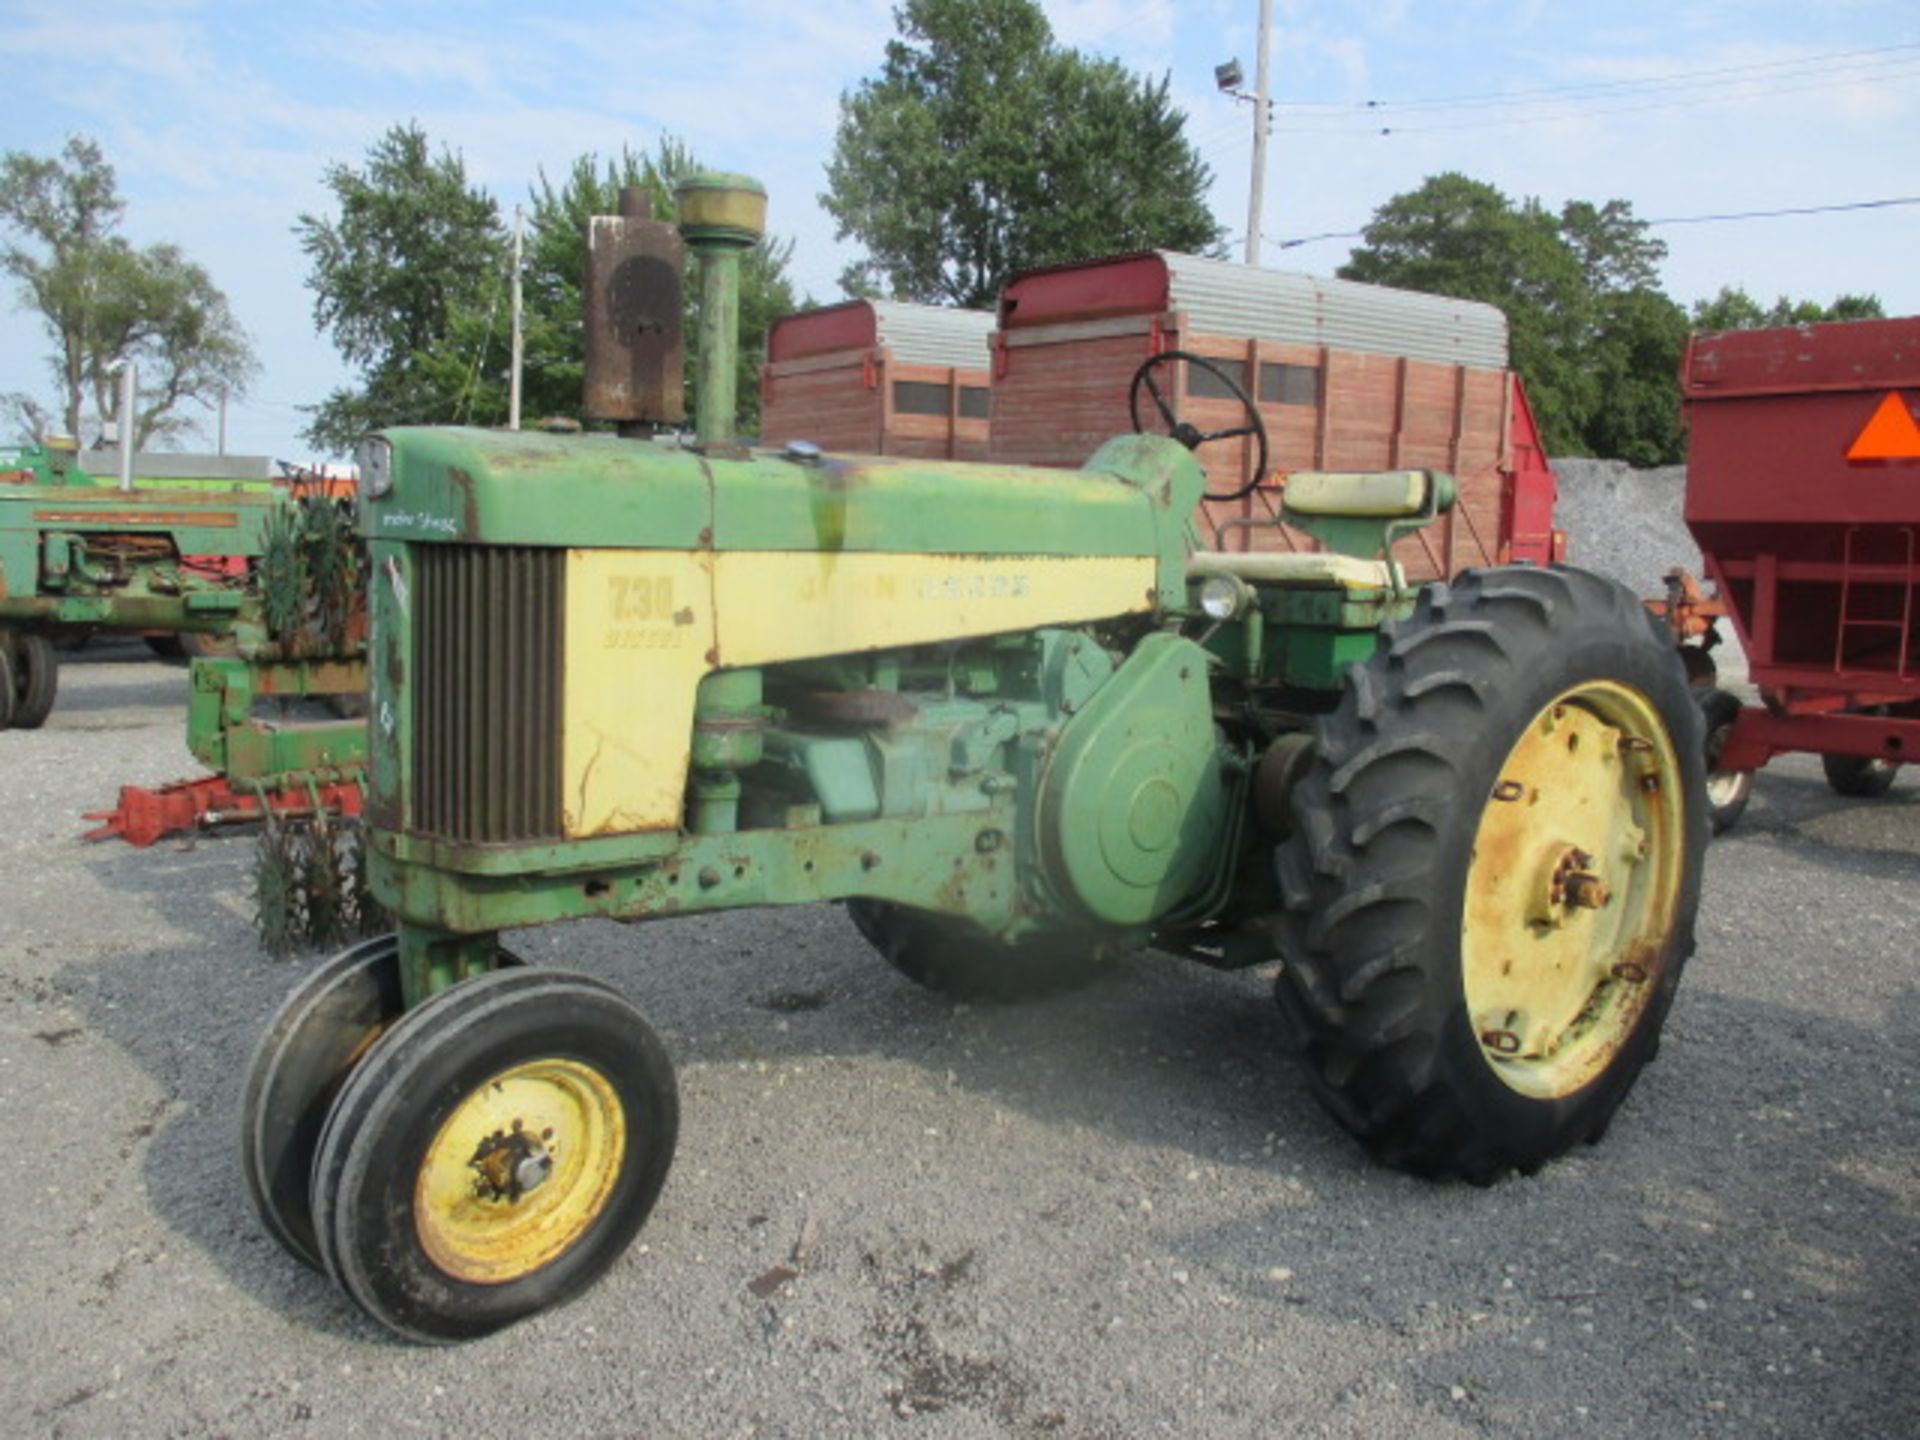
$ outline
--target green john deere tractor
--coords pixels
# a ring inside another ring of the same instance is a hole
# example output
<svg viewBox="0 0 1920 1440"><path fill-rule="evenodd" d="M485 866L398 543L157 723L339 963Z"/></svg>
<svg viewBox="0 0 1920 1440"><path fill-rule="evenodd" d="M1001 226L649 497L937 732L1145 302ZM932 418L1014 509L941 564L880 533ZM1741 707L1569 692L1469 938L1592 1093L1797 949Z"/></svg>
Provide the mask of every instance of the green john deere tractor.
<svg viewBox="0 0 1920 1440"><path fill-rule="evenodd" d="M664 1048L632 1002L591 977L520 964L498 944L502 929L594 916L626 919L840 899L875 950L915 982L957 995L1015 997L1079 982L1144 944L1223 968L1282 961L1277 992L1325 1105L1384 1162L1482 1183L1599 1137L1654 1048L1692 942L1706 825L1698 713L1675 653L1632 594L1576 569L1494 569L1411 590L1391 558L1391 541L1452 503L1449 478L1424 471L1290 476L1285 518L1323 541L1319 554L1208 553L1189 529L1205 483L1189 431L1112 438L1077 473L748 450L729 436L737 257L762 227L765 198L751 182L709 175L681 191L679 228L703 263L699 443L674 448L634 437L398 428L370 440L361 462L372 584L369 872L398 932L348 950L311 972L266 1031L248 1079L243 1130L247 1180L271 1232L394 1332L428 1342L475 1337L581 1292L619 1257L661 1193L676 1141L677 1097ZM1151 398L1174 355L1148 362L1134 384Z"/></svg>

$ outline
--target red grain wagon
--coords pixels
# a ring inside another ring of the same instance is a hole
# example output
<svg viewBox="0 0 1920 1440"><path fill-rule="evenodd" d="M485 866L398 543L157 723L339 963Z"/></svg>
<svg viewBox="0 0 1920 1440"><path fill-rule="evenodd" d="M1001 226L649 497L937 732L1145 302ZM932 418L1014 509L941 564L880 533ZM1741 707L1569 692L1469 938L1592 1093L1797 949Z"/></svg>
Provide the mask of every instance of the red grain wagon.
<svg viewBox="0 0 1920 1440"><path fill-rule="evenodd" d="M987 344L995 318L988 312L875 300L858 300L783 317L770 328L768 360L762 370L762 439L773 445L801 439L835 451L945 459L986 460L989 418Z"/></svg>
<svg viewBox="0 0 1920 1440"><path fill-rule="evenodd" d="M1745 802L1745 779L1774 755L1791 751L1819 752L1833 788L1851 796L1884 793L1902 761L1920 753L1920 422L1920 316L1904 319L1698 334L1689 343L1681 375L1691 438L1685 517L1740 640L1765 705L1743 708L1723 691L1709 694L1710 745L1717 750L1715 797L1722 829ZM1683 632L1688 618L1682 605L1673 622Z"/></svg>
<svg viewBox="0 0 1920 1440"><path fill-rule="evenodd" d="M1229 549L1317 549L1311 537L1277 525L1280 489L1288 471L1433 468L1454 475L1461 499L1447 518L1398 543L1396 556L1411 579L1446 578L1469 566L1557 558L1565 547L1551 525L1556 488L1523 389L1509 369L1506 317L1491 305L1163 252L1148 252L1024 272L1003 289L993 349L991 457L997 462L1078 467L1106 436L1132 427L1130 385L1143 361L1172 351L1199 356L1215 368L1180 360L1157 381L1174 419L1211 432L1245 425L1242 403L1220 378L1223 371L1257 407L1270 439L1268 474L1255 477L1254 441L1209 444L1199 451L1217 494L1255 485L1240 499L1203 506L1203 531ZM1165 429L1153 406L1143 400L1140 419L1151 428Z"/></svg>

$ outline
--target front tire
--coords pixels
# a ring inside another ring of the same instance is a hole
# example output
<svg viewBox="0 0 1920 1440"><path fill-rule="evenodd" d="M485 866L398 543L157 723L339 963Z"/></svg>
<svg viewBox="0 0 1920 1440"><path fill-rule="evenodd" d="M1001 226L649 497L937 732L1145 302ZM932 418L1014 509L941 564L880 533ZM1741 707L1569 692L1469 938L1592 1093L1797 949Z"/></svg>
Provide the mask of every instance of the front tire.
<svg viewBox="0 0 1920 1440"><path fill-rule="evenodd" d="M39 729L51 714L57 694L58 672L57 659L53 645L46 636L34 632L18 635L13 661L14 704L11 719L13 728Z"/></svg>
<svg viewBox="0 0 1920 1440"><path fill-rule="evenodd" d="M475 1339L584 1293L618 1259L648 1216L663 1186L677 1140L678 1106L670 1062L658 1037L637 1010L616 992L586 976L520 968L464 981L412 1009L374 1044L334 1103L319 1145L311 1190L315 1227L326 1270L367 1314L402 1337L428 1344Z"/></svg>
<svg viewBox="0 0 1920 1440"><path fill-rule="evenodd" d="M309 1201L314 1157L329 1108L347 1076L377 1038L403 1013L397 938L389 933L349 948L313 969L286 998L258 1040L248 1068L241 1106L241 1160L251 1200L266 1229L290 1254L313 1269L323 1269Z"/></svg>
<svg viewBox="0 0 1920 1440"><path fill-rule="evenodd" d="M1597 1139L1651 1055L1692 943L1707 825L1701 720L1670 639L1622 586L1588 573L1556 566L1475 571L1423 593L1412 618L1388 625L1377 654L1349 672L1341 703L1316 726L1316 757L1294 796L1295 831L1277 856L1285 909L1277 937L1286 962L1276 987L1322 1102L1383 1162L1424 1175L1489 1182L1510 1169L1530 1171L1582 1141Z"/></svg>

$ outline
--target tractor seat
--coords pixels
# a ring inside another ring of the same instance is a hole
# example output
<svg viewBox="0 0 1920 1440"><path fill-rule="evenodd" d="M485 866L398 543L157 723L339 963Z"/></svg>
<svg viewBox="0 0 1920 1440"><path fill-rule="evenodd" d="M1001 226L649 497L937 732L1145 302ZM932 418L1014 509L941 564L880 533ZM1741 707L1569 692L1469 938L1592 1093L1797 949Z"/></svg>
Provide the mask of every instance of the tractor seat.
<svg viewBox="0 0 1920 1440"><path fill-rule="evenodd" d="M1187 569L1188 579L1202 579L1213 574L1231 574L1251 584L1286 584L1393 590L1402 588L1394 568L1384 559L1367 560L1326 551L1227 552L1199 551L1188 556Z"/></svg>
<svg viewBox="0 0 1920 1440"><path fill-rule="evenodd" d="M1310 533L1326 548L1318 551L1229 552L1204 550L1188 557L1189 578L1226 573L1251 583L1404 591L1404 575L1386 555L1396 535L1416 528L1455 502L1452 478L1429 470L1399 470L1372 472L1297 471L1286 476L1279 521Z"/></svg>
<svg viewBox="0 0 1920 1440"><path fill-rule="evenodd" d="M1338 472L1300 471L1287 475L1283 496L1284 509L1291 514L1305 516L1340 516L1386 519L1406 519L1428 514L1434 480L1426 470L1398 470L1377 472Z"/></svg>

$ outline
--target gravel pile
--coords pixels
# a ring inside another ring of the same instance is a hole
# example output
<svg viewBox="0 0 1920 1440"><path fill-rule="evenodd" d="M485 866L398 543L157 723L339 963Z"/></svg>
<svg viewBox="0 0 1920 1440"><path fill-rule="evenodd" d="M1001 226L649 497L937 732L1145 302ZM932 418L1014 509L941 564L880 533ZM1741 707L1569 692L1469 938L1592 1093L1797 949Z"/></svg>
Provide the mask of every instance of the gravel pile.
<svg viewBox="0 0 1920 1440"><path fill-rule="evenodd" d="M1570 562L1614 577L1641 596L1656 597L1664 593L1664 574L1677 566L1701 573L1701 556L1684 523L1685 466L1673 466L1641 471L1621 461L1565 458L1553 466L1559 486L1555 523L1568 533Z"/></svg>
<svg viewBox="0 0 1920 1440"><path fill-rule="evenodd" d="M1555 461L1553 467L1559 483L1555 525L1567 532L1570 563L1611 576L1644 598L1658 598L1665 594L1664 576L1678 566L1704 579L1702 556L1683 520L1686 467L1672 466L1641 470L1622 461L1576 458ZM1739 645L1729 625L1721 623L1722 642L1715 652L1724 678L1738 679L1745 671Z"/></svg>

